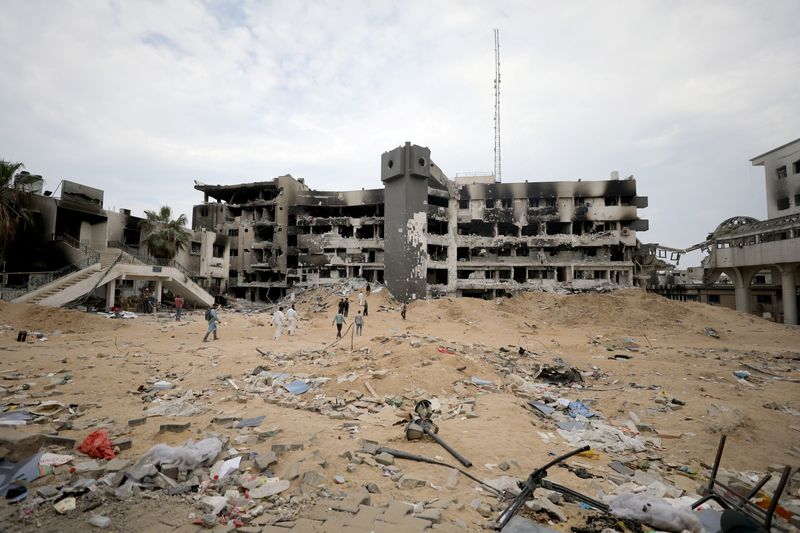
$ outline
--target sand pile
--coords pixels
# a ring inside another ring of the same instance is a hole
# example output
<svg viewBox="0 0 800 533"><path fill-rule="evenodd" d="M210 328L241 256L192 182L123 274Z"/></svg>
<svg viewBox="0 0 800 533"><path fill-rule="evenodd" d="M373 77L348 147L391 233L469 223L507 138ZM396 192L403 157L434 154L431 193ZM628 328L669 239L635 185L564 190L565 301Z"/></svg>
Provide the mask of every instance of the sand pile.
<svg viewBox="0 0 800 533"><path fill-rule="evenodd" d="M797 464L800 429L800 335L799 330L705 304L673 302L632 289L608 294L561 295L532 293L491 301L449 298L412 303L405 321L384 290L370 295L363 336L336 340L332 321L340 295L321 289L296 295L300 320L297 335L274 340L268 313L242 305L246 313L221 310L220 341L201 343L205 327L201 311L191 312L179 323L166 314L121 321L73 311L1 303L0 396L4 405L22 409L47 401L60 401L70 409L19 431L55 434L79 442L95 429L106 428L113 441L124 446L119 455L132 463L157 444L179 445L215 434L242 458L236 483L246 483L247 472L259 474L255 458L279 451L270 472L291 482L284 495L261 500L261 511L246 520L313 518L312 508L321 501L342 501L371 487L369 505L385 513L393 501L422 502L414 518L437 509L434 502L451 502L438 510L441 530L479 530L501 507L462 475L454 483L448 470L398 460L391 472L360 451L367 441L449 461L448 453L431 441L406 442L402 422L419 399L436 399L436 421L444 438L475 464L469 471L483 479L526 475L554 454L570 450L569 435L558 424L576 420L563 405L553 419L536 415L529 401L559 406L561 399L597 414L598 426L640 439L645 449L608 452L571 462L598 478L583 478L564 468L552 469L553 480L593 495L614 490L612 462L621 461L641 472L684 494L696 493L724 425L730 433L725 463L731 469L764 471L774 463ZM186 526L201 514L196 486L176 497L157 492L157 500L121 499L98 491L99 511L113 517L115 531L171 530ZM69 531L84 528L86 515L79 512L57 517L48 504L29 510L35 521L15 522L15 529L32 530L57 524ZM575 368L582 381L552 385L538 376L543 368ZM192 408L193 416L145 416L156 406L174 406L181 413L181 402ZM15 342L18 328L44 332L48 341ZM569 520L549 526L564 530L582 515L571 506L560 505ZM35 486L74 482L75 473L37 479ZM265 416L256 428L235 428L237 420ZM297 381L309 391L296 395L288 390ZM359 308L352 294L348 325ZM400 482L402 475L421 481L419 486ZM720 338L708 337L703 328L714 328ZM744 380L733 374L742 370L750 373ZM154 388L162 380L172 388ZM694 479L681 471L699 472Z"/></svg>

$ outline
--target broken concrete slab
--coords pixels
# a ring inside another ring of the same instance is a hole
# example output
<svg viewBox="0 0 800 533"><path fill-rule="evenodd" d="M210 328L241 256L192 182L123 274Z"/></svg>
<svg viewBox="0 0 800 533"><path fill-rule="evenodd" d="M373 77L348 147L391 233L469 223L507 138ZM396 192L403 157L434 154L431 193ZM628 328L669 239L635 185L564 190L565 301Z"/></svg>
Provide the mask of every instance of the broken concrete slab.
<svg viewBox="0 0 800 533"><path fill-rule="evenodd" d="M262 472L268 469L272 465L277 463L277 456L273 451L269 451L262 454L259 454L254 457L254 463L259 472Z"/></svg>
<svg viewBox="0 0 800 533"><path fill-rule="evenodd" d="M427 481L413 477L409 475L403 475L398 482L398 488L404 490L408 490L421 487L425 487L429 484Z"/></svg>
<svg viewBox="0 0 800 533"><path fill-rule="evenodd" d="M525 517L515 515L506 525L501 531L501 533L558 533L554 530L546 527Z"/></svg>
<svg viewBox="0 0 800 533"><path fill-rule="evenodd" d="M108 472L116 472L122 470L126 468L130 465L130 460L120 458L116 458L109 461L105 466L105 470Z"/></svg>
<svg viewBox="0 0 800 533"><path fill-rule="evenodd" d="M191 427L191 423L188 422L183 424L161 424L159 428L159 433L170 432L182 432L187 430Z"/></svg>
<svg viewBox="0 0 800 533"><path fill-rule="evenodd" d="M420 513L413 515L417 518L430 521L431 523L436 524L440 523L442 520L442 509L430 508L432 509L427 509Z"/></svg>
<svg viewBox="0 0 800 533"><path fill-rule="evenodd" d="M262 499L282 492L288 489L290 485L289 480L282 480L275 478L270 478L270 481L250 491L250 497L254 499Z"/></svg>
<svg viewBox="0 0 800 533"><path fill-rule="evenodd" d="M340 501L334 502L331 507L334 510L347 512L355 514L359 511L360 506L365 505L370 505L371 498L369 493L363 492L365 493L360 493L350 494Z"/></svg>
<svg viewBox="0 0 800 533"><path fill-rule="evenodd" d="M378 454L374 456L375 461L379 464L388 466L394 464L394 456L384 452Z"/></svg>
<svg viewBox="0 0 800 533"><path fill-rule="evenodd" d="M527 507L536 512L542 511L547 513L550 517L562 522L566 521L567 517L563 510L554 504L547 498L537 498L533 500L525 503Z"/></svg>
<svg viewBox="0 0 800 533"><path fill-rule="evenodd" d="M112 441L112 446L119 448L119 450L126 450L132 448L133 443L131 438L123 438Z"/></svg>

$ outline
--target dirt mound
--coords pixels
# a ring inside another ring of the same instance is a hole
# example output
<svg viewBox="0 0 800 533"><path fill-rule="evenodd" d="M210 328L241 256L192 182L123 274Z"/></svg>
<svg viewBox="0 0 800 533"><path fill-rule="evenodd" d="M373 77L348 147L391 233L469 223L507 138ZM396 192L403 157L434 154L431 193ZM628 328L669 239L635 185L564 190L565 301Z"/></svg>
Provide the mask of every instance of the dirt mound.
<svg viewBox="0 0 800 533"><path fill-rule="evenodd" d="M32 331L40 331L46 334L50 334L56 330L63 332L88 333L88 332L113 330L126 326L119 320L111 320L95 314L75 310L24 304L17 304L5 302L0 302L0 313L3 317L3 322L11 324L20 329L26 329Z"/></svg>

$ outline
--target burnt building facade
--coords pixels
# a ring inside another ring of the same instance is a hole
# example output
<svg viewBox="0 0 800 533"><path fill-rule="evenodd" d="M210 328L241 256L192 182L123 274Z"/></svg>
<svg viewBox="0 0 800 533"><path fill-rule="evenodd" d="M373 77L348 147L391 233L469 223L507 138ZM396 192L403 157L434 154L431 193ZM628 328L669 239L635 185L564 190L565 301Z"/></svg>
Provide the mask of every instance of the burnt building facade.
<svg viewBox="0 0 800 533"><path fill-rule="evenodd" d="M627 287L634 284L636 232L648 230L648 222L638 217L638 209L647 207L647 198L637 195L635 180L495 183L493 177L448 178L431 159L429 149L408 143L381 155L381 175L384 189L352 191L314 191L299 179L286 175L269 181L236 185L195 185L206 197L193 211L193 230L212 232L229 241L220 254L229 254L228 291L251 300L276 299L293 286L314 286L334 283L343 278L359 277L385 284L393 296L404 301L440 294L491 297L519 290L553 287L561 285L588 289L607 282Z"/></svg>

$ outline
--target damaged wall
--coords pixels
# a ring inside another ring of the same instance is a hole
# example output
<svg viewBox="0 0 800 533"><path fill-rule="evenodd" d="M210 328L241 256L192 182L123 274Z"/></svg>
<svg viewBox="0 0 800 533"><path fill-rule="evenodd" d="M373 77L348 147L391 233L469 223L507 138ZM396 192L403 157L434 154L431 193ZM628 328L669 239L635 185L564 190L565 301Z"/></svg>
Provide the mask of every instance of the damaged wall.
<svg viewBox="0 0 800 533"><path fill-rule="evenodd" d="M386 255L392 258L385 264L385 276L387 288L394 297L405 302L426 296L426 261L427 257L425 231L427 215L427 197L428 189L427 180L431 177L430 168L430 150L406 142L405 145L383 154L381 158L381 178L385 187L386 226L385 249Z"/></svg>
<svg viewBox="0 0 800 533"><path fill-rule="evenodd" d="M638 217L638 210L647 206L647 198L637 196L635 179L622 180L497 183L486 180L450 180L430 158L430 149L408 143L381 155L382 190L340 191L316 191L288 175L269 181L235 185L196 185L205 195L206 203L194 207L193 227L231 236L230 285L236 295L256 300L279 297L292 285L309 286L334 283L341 278L358 277L385 283L393 296L404 301L442 293L490 297L514 290L567 284L576 288L589 288L609 282L629 287L634 281L632 251L639 245L635 232L647 230L649 222Z"/></svg>

